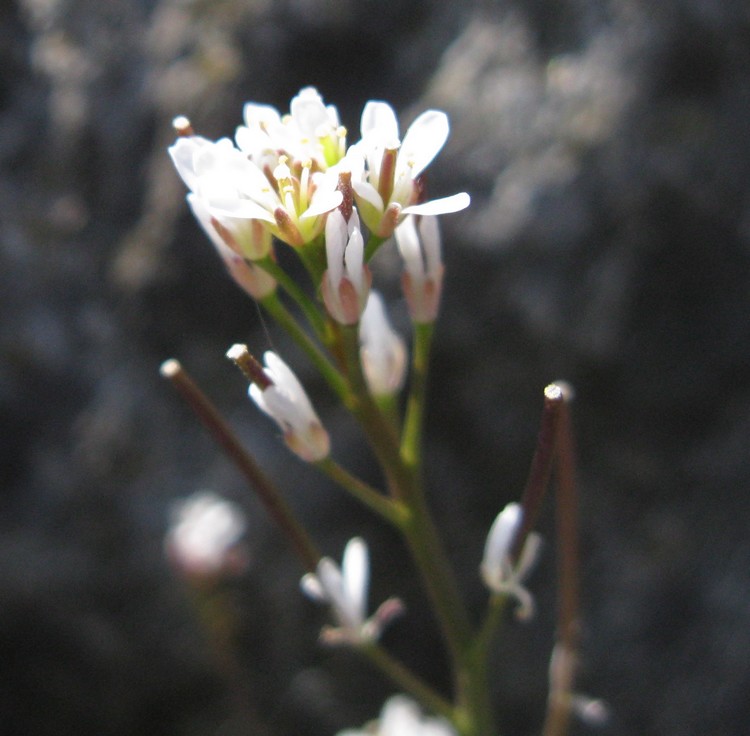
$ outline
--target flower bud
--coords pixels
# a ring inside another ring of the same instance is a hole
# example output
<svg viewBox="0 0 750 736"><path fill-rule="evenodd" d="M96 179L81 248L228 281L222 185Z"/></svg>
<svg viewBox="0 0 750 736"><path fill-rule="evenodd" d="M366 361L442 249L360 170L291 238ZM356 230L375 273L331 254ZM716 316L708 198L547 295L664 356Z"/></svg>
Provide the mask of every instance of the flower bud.
<svg viewBox="0 0 750 736"><path fill-rule="evenodd" d="M359 226L359 218L355 208L347 222L339 208L329 214L325 225L327 263L328 267L323 276L321 287L324 302L331 317L341 324L352 325L358 322L366 303L372 278L369 270L364 263L364 241Z"/></svg>
<svg viewBox="0 0 750 736"><path fill-rule="evenodd" d="M444 270L441 254L441 240L436 216L424 216L416 217L412 215L406 218L395 230L396 241L404 262L405 269L402 276L402 287L413 321L417 323L430 323L435 321L439 308Z"/></svg>
<svg viewBox="0 0 750 736"><path fill-rule="evenodd" d="M400 390L405 378L407 363L407 353L405 343L389 324L382 298L379 293L371 291L360 324L360 355L364 373L371 393L375 396L384 396L393 394Z"/></svg>
<svg viewBox="0 0 750 736"><path fill-rule="evenodd" d="M249 396L263 412L274 419L284 434L285 441L291 450L306 462L316 462L328 456L330 452L330 439L312 406L302 386L290 368L274 352L268 351L264 354L265 365L263 372L268 382L262 385L257 381L249 387Z"/></svg>

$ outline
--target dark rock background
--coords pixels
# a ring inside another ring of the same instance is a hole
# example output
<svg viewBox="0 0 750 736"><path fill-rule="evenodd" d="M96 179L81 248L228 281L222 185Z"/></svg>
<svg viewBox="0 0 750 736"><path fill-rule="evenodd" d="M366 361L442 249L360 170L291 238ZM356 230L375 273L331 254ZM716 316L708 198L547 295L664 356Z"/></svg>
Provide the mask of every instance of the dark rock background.
<svg viewBox="0 0 750 736"><path fill-rule="evenodd" d="M357 531L370 539L374 560L373 602L395 591L407 599L411 615L394 626L385 643L441 684L437 636L401 563L403 551L378 525L286 453L271 425L244 399L244 383L222 355L238 339L263 350L271 342L300 368L299 357L231 284L186 210L182 188L166 156L172 116L184 112L206 136L232 134L246 99L270 102L283 110L301 85L314 84L339 110L356 140L360 106L371 97L389 99L405 116L434 105L450 113L453 137L430 173L434 194L470 190L473 208L444 222L448 280L435 358L427 454L435 509L478 616L484 597L475 573L487 527L498 508L519 494L532 455L543 385L562 376L575 384L583 518L584 646L580 689L607 700L613 716L602 734L739 734L750 720L750 443L750 188L750 10L745 0L441 2L344 0L159 0L22 0L0 8L0 734L326 734L373 717L389 688L347 653L321 650L314 641L323 615L296 592L299 568L234 472L158 374L160 361L177 356L222 407L332 555ZM242 502L250 516L251 568L232 590L242 622L239 651L252 693L241 718L161 549L170 502L206 486ZM500 646L496 696L504 734L531 734L540 727L553 622L553 555L551 544L531 582L541 613L530 626L510 625ZM370 464L339 412L308 375L310 390L333 433L337 457L367 473ZM383 253L378 274L399 325L407 325L396 287L396 260ZM550 535L551 504L540 525Z"/></svg>

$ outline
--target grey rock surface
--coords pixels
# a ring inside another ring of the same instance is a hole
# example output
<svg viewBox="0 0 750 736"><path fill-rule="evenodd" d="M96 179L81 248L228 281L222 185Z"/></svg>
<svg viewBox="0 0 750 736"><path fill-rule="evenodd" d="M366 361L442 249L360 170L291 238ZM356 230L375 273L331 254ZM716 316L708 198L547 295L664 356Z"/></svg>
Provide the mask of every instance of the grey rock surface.
<svg viewBox="0 0 750 736"><path fill-rule="evenodd" d="M0 606L0 734L328 734L374 717L389 687L347 653L321 650L315 640L323 615L297 593L298 567L239 478L158 374L160 361L177 356L212 395L334 557L355 532L368 537L374 556L373 602L395 592L407 599L410 614L391 629L385 642L442 687L439 639L402 562L404 553L374 521L287 454L274 429L245 399L242 380L222 356L233 341L279 348L297 368L301 359L232 285L186 209L183 189L166 155L174 115L184 113L210 138L233 133L245 100L266 101L280 108L306 83L317 86L355 133L364 101L386 98L407 118L432 105L450 113L452 138L429 172L432 193L472 192L472 209L445 219L446 292L435 354L427 452L433 504L477 616L485 597L475 574L487 527L500 507L520 494L533 450L543 386L561 376L574 384L581 479L584 618L581 691L607 700L612 716L602 734L741 734L750 718L750 495L750 186L750 11L744 1L672 0L654 6L634 0L482 3L401 0L384 6L364 0L266 2L19 0L0 7ZM241 502L250 516L251 569L232 588L242 623L239 650L252 693L240 712L162 555L170 502L207 487ZM540 726L554 619L554 556L551 542L530 582L541 612L529 626L511 624L499 648L496 688L502 733L535 734ZM371 462L322 387L301 370L344 462L370 476ZM394 256L384 252L376 264L397 324L406 329ZM554 516L548 503L540 525L550 539Z"/></svg>

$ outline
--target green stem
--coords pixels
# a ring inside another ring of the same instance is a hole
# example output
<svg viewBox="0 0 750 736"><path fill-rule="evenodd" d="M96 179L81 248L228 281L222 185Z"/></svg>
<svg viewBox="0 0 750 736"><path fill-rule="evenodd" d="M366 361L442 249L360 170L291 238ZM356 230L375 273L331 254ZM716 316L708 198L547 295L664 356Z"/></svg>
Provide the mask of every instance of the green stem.
<svg viewBox="0 0 750 736"><path fill-rule="evenodd" d="M456 714L452 704L437 693L434 689L401 663L392 657L388 652L375 642L370 642L360 646L359 650L401 689L411 695L430 711L444 717L450 721L455 721Z"/></svg>
<svg viewBox="0 0 750 736"><path fill-rule="evenodd" d="M351 400L347 384L344 378L309 335L302 329L292 314L288 311L275 292L261 299L260 303L273 318L292 338L303 351L339 398L346 404Z"/></svg>
<svg viewBox="0 0 750 736"><path fill-rule="evenodd" d="M305 293L277 262L269 257L253 262L274 277L279 284L298 305L319 338L324 339L326 335L326 322L315 302L311 299Z"/></svg>
<svg viewBox="0 0 750 736"><path fill-rule="evenodd" d="M401 445L401 456L406 464L417 469L421 468L421 456L422 432L425 404L430 351L434 329L434 323L422 324L415 324L410 393L408 398Z"/></svg>
<svg viewBox="0 0 750 736"><path fill-rule="evenodd" d="M413 558L424 580L450 653L455 673L459 674L466 668L466 658L472 640L471 627L458 585L430 513L422 497L421 490L414 485L406 494L408 507L411 513L401 528ZM457 681L457 691L462 689L461 683Z"/></svg>
<svg viewBox="0 0 750 736"><path fill-rule="evenodd" d="M316 463L317 467L339 485L350 493L364 505L396 527L400 527L408 511L399 503L379 492L347 471L329 456Z"/></svg>
<svg viewBox="0 0 750 736"><path fill-rule="evenodd" d="M420 462L421 420L431 328L420 329L417 337L419 360L417 387L411 413L412 428L407 444L407 455L412 462L406 462L391 423L378 408L369 392L362 372L356 328L342 327L340 335L345 366L350 385L359 402L355 412L387 476L391 496L405 505L409 512L400 522L400 529L427 590L451 659L458 709L453 720L462 723L461 732L469 736L490 735L491 710L488 700L486 684L474 675L471 649L472 629L459 587L426 503L421 484Z"/></svg>
<svg viewBox="0 0 750 736"><path fill-rule="evenodd" d="M358 326L341 326L339 333L341 356L351 391L356 400L350 408L360 424L387 477L389 491L393 497L402 500L401 493L411 483L410 472L401 461L397 434L392 424L380 409L370 393L363 372L360 358Z"/></svg>

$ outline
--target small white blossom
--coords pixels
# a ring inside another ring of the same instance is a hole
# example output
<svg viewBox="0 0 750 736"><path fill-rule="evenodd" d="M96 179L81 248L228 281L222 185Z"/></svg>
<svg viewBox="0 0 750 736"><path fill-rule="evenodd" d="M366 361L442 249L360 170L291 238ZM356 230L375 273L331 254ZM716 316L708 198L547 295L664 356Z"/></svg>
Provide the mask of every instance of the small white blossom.
<svg viewBox="0 0 750 736"><path fill-rule="evenodd" d="M385 396L394 394L402 387L405 378L407 363L407 352L405 343L399 335L393 330L388 321L383 300L379 293L372 291L370 294L360 322L360 349L361 361L370 392L375 396Z"/></svg>
<svg viewBox="0 0 750 736"><path fill-rule="evenodd" d="M387 700L382 709L379 719L362 729L349 729L339 732L336 736L457 736L456 732L446 720L423 715L418 705L411 699L404 695L394 695Z"/></svg>
<svg viewBox="0 0 750 736"><path fill-rule="evenodd" d="M204 231L212 242L223 261L228 271L237 284L253 298L259 300L273 292L276 288L276 282L273 277L229 245L233 239L223 232L223 225L212 217L204 202L191 193L187 198L190 208ZM262 232L261 237L270 236L258 221L249 221L249 226L259 228Z"/></svg>
<svg viewBox="0 0 750 736"><path fill-rule="evenodd" d="M304 389L290 368L274 352L268 351L264 354L264 372L269 384L262 387L253 382L249 389L249 396L263 412L275 420L284 434L284 438L290 449L306 462L316 462L328 456L330 452L330 438L316 414Z"/></svg>
<svg viewBox="0 0 750 736"><path fill-rule="evenodd" d="M470 204L469 195L465 193L427 202L420 202L422 193L419 177L444 145L449 133L448 115L440 111L429 110L419 115L406 132L403 140L399 140L399 127L395 113L388 103L369 100L363 111L361 121L361 140L347 151L346 161L353 174L352 184L361 215L370 230L381 237L388 237L406 214L444 214L462 210Z"/></svg>
<svg viewBox="0 0 750 736"><path fill-rule="evenodd" d="M365 541L357 537L347 543L340 568L331 558L323 557L319 562L315 574L309 573L302 578L301 585L303 592L315 601L329 604L338 626L325 628L322 637L328 644L345 643L354 645L377 639L387 623L404 609L401 602L393 598L382 604L371 618L367 618L367 596L369 584L369 554Z"/></svg>
<svg viewBox="0 0 750 736"><path fill-rule="evenodd" d="M539 535L532 533L528 535L518 561L514 564L511 554L516 537L522 526L523 520L523 509L518 503L509 503L496 518L488 534L480 570L484 583L493 593L513 596L520 603L516 613L518 618L525 619L533 616L534 606L532 595L522 585L524 579L535 563L540 544Z"/></svg>
<svg viewBox="0 0 750 736"><path fill-rule="evenodd" d="M323 276L321 287L324 302L329 313L338 323L352 325L358 322L366 303L372 278L369 268L364 264L364 242L356 209L352 209L348 223L339 208L329 214L325 225L326 241L327 269Z"/></svg>
<svg viewBox="0 0 750 736"><path fill-rule="evenodd" d="M413 320L418 323L430 323L435 321L439 308L444 270L441 252L441 240L436 216L423 215L419 217L409 216L396 228L395 235L399 251L404 261L405 269L402 278L402 286Z"/></svg>
<svg viewBox="0 0 750 736"><path fill-rule="evenodd" d="M270 248L270 240L259 243L255 238L247 238L253 232L247 221L260 220L269 232L293 246L301 246L309 242L322 232L325 222L324 215L341 204L342 196L336 189L337 179L318 172L312 174L310 161L293 162L294 170L289 166L287 157L281 155L275 168L268 173L234 146L227 138L214 142L198 136L182 136L168 149L178 172L187 186L196 197L203 201L212 218L216 218L233 237L242 254L253 260L264 257Z"/></svg>
<svg viewBox="0 0 750 736"><path fill-rule="evenodd" d="M246 529L246 519L238 506L211 492L203 491L173 505L169 529L165 541L165 548L169 558L180 571L191 577L210 577L223 573L240 571L244 560L238 545Z"/></svg>
<svg viewBox="0 0 750 736"><path fill-rule="evenodd" d="M258 166L273 169L278 163L278 156L284 155L293 161L312 161L316 169L323 171L337 163L344 156L346 145L346 130L340 125L338 113L334 105L325 105L315 87L305 87L291 101L289 114L282 117L273 107L254 103L247 103L244 108L245 125L238 128L235 137L238 147L252 158Z"/></svg>

